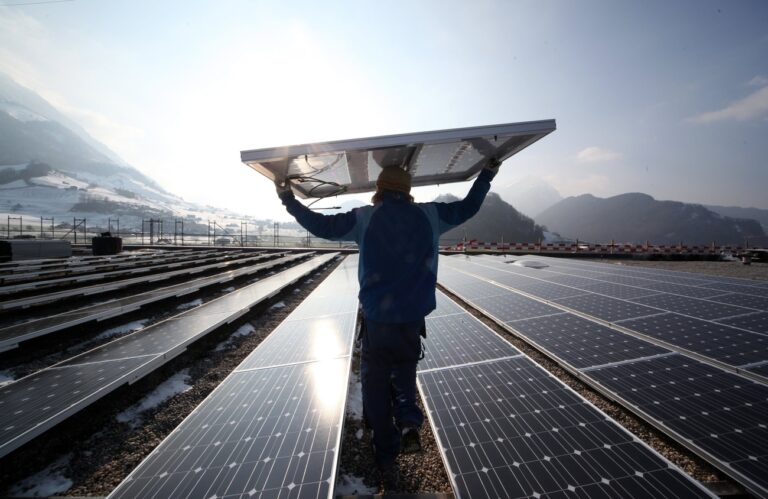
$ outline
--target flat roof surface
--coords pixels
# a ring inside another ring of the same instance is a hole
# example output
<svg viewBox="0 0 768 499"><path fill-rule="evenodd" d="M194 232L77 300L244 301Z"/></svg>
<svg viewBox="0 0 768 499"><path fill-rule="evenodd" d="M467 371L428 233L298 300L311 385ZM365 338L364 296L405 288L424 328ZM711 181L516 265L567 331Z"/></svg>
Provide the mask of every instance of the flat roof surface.
<svg viewBox="0 0 768 499"><path fill-rule="evenodd" d="M399 165L411 173L413 187L465 181L475 177L493 156L503 161L555 130L555 120L536 121L483 126L325 142L242 151L240 160L271 180L290 178L295 194L303 198L315 198L347 193L369 192L375 190L375 182L382 167Z"/></svg>

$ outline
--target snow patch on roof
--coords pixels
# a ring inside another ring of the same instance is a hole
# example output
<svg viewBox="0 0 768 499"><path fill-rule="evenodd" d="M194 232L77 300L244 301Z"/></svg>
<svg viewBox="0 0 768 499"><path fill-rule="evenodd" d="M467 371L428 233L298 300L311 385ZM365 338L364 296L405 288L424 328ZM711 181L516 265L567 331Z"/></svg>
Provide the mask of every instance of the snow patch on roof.
<svg viewBox="0 0 768 499"><path fill-rule="evenodd" d="M141 414L156 407L178 394L189 390L193 387L188 384L190 377L188 368L176 373L161 384L154 390L137 403L117 415L116 418L119 422L135 424L140 420Z"/></svg>
<svg viewBox="0 0 768 499"><path fill-rule="evenodd" d="M10 496L15 497L48 497L63 493L72 487L73 481L65 477L64 475L72 456L69 454L59 459L41 471L22 480L13 485L8 491Z"/></svg>
<svg viewBox="0 0 768 499"><path fill-rule="evenodd" d="M340 479L336 484L334 494L335 496L344 495L366 495L375 494L378 492L378 488L366 486L362 478L354 475L346 474L341 474Z"/></svg>

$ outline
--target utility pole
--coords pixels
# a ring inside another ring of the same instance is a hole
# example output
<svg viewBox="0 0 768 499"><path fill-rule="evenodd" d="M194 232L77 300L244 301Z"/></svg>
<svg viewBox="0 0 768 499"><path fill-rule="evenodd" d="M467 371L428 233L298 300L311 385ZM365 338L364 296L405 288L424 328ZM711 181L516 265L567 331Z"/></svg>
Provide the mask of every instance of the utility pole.
<svg viewBox="0 0 768 499"><path fill-rule="evenodd" d="M273 231L273 245L278 248L279 242L279 229L280 225L279 222L274 222Z"/></svg>

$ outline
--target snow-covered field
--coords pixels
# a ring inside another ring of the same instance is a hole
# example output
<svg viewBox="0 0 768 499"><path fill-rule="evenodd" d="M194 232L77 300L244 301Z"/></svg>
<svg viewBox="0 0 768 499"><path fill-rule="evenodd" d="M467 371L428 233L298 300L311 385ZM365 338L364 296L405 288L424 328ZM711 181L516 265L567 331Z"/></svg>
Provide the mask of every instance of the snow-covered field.
<svg viewBox="0 0 768 499"><path fill-rule="evenodd" d="M257 233L259 225L264 235L271 234L271 221L257 222L251 217L216 208L196 205L146 184L128 173L119 172L104 176L87 171L72 173L53 170L46 175L32 177L27 180L19 179L0 185L0 218L23 216L23 225L35 227L32 232L39 230L41 217L55 217L56 223L71 222L73 218L86 219L90 226L106 223L109 218L115 218L117 213L110 214L81 210L73 211L73 207L81 203L106 202L128 209L150 213L166 213L173 217L199 223L215 222L220 227L227 227L230 234L239 235L241 221L252 220L256 225L249 228L249 234ZM28 166L22 165L0 165L0 172L12 170L18 174ZM281 227L281 235L299 237L303 233L286 227ZM124 222L123 227L139 225L141 218L137 215L128 223ZM17 227L18 221L11 221L11 232ZM25 232L31 230L25 227Z"/></svg>

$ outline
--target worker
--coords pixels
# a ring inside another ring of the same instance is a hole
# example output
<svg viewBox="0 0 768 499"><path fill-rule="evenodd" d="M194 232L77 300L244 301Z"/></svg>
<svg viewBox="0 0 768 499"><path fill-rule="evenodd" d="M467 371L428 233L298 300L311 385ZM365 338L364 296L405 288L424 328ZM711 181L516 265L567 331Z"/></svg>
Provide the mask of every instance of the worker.
<svg viewBox="0 0 768 499"><path fill-rule="evenodd" d="M478 212L490 188L490 182L497 173L500 163L495 159L490 159L463 200L447 203L415 203L411 194L411 175L399 166L383 166L376 182L376 191L372 198L372 204L339 214L325 215L314 212L295 199L288 181L276 181L277 193L287 210L301 226L316 236L324 239L356 242L360 253L358 274L363 321L361 333L361 377L364 415L373 432L374 457L387 491L397 490L400 476L396 461L397 454L421 451L419 430L425 420L416 400L416 363L423 357L422 337L426 337L425 318L436 306L435 292L437 272L439 235L466 221Z"/></svg>

